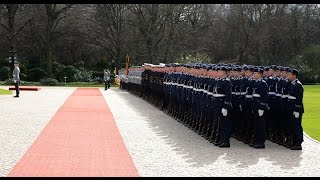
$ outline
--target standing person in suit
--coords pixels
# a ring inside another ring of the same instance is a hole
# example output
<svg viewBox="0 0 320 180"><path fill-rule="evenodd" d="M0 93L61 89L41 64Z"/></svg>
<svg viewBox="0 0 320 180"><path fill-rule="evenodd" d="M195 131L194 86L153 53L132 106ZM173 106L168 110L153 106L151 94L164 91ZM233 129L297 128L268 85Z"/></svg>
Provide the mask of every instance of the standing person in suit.
<svg viewBox="0 0 320 180"><path fill-rule="evenodd" d="M20 72L19 63L17 62L14 63L13 77L13 81L15 86L16 94L14 97L19 97L20 89L19 91L20 77Z"/></svg>
<svg viewBox="0 0 320 180"><path fill-rule="evenodd" d="M105 69L104 70L104 76L105 90L106 90L110 88L110 74L109 70Z"/></svg>

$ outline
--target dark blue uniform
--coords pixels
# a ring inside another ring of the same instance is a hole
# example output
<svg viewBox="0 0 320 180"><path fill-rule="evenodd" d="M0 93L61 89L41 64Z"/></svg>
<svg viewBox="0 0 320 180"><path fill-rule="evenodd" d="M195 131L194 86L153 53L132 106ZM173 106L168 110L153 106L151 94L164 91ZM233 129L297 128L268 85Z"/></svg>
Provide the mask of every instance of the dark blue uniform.
<svg viewBox="0 0 320 180"><path fill-rule="evenodd" d="M304 113L303 100L303 87L301 83L298 79L296 79L290 83L290 85L288 89L289 93L288 98L288 110L290 117L289 115L290 128L292 136L292 140L291 149L301 149L298 147L301 147L301 143L303 142L303 129L301 125L302 115Z"/></svg>
<svg viewBox="0 0 320 180"><path fill-rule="evenodd" d="M232 99L232 89L230 80L225 77L218 80L214 91L214 95L213 95L216 100L216 107L218 111L218 130L218 134L216 138L215 145L217 145L220 147L229 147L230 145L229 139L230 139L232 124L230 116L231 115L232 105L231 103ZM227 112L227 114L223 116L222 109L225 109Z"/></svg>
<svg viewBox="0 0 320 180"><path fill-rule="evenodd" d="M253 118L252 109L253 107L252 102L253 82L254 82L252 78L244 77L243 80L243 88L242 92L245 92L245 104L243 108L245 116L243 120L242 128L244 133L243 137L241 138L247 145L252 140L254 124L253 126Z"/></svg>
<svg viewBox="0 0 320 180"><path fill-rule="evenodd" d="M258 148L264 148L264 144L266 139L266 131L265 112L267 111L268 101L268 86L266 82L262 79L255 81L253 87L253 95L252 93L253 99L253 109L252 109L254 120L254 134L253 147Z"/></svg>

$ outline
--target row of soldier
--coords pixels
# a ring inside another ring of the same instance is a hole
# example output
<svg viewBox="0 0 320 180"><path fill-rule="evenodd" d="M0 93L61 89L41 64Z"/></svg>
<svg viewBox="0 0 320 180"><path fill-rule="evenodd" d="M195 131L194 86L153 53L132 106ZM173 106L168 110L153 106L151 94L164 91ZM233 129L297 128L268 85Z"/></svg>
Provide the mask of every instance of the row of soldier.
<svg viewBox="0 0 320 180"><path fill-rule="evenodd" d="M292 68L273 65L266 67L246 65L241 66L228 64L168 64L154 65L144 63L142 72L140 68L133 68L129 69L128 80L121 83L126 85L126 89L142 97L193 130L200 135L216 145L220 147L230 147L230 138L231 136L255 148L265 148L265 139L269 140L293 150L302 150L303 130L301 124L302 115L304 112L302 101L303 95L303 88L301 82L297 79L298 71Z"/></svg>

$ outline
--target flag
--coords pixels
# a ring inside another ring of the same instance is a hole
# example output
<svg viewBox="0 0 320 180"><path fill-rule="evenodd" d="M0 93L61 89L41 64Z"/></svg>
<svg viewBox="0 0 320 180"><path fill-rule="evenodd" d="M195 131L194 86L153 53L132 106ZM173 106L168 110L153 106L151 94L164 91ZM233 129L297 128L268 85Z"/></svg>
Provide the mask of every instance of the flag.
<svg viewBox="0 0 320 180"><path fill-rule="evenodd" d="M129 55L127 53L126 60L126 75L128 75L129 61Z"/></svg>

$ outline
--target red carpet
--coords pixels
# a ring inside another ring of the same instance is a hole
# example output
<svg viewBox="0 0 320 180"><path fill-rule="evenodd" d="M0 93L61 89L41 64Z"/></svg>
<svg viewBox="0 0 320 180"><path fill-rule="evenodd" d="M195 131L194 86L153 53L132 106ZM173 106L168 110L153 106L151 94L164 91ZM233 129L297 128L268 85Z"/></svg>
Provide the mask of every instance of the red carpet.
<svg viewBox="0 0 320 180"><path fill-rule="evenodd" d="M139 176L136 168L128 152L115 123L112 114L101 93L98 88L78 88L66 101L60 108L40 134L32 145L12 170L8 176L72 176L112 176L116 177L123 176Z"/></svg>
<svg viewBox="0 0 320 180"><path fill-rule="evenodd" d="M41 89L40 87L30 86L21 86L20 85L19 90L24 91L37 91ZM15 90L15 87L9 87L9 90Z"/></svg>

